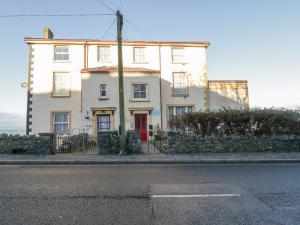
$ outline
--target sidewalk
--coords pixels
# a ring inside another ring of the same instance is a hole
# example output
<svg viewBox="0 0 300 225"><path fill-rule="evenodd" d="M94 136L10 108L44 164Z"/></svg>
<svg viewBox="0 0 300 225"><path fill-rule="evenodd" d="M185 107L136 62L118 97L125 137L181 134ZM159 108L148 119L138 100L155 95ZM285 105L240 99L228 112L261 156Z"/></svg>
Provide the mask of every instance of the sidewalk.
<svg viewBox="0 0 300 225"><path fill-rule="evenodd" d="M188 154L140 154L123 156L115 155L76 155L68 154L46 155L8 155L6 154L0 155L0 164L27 164L31 165L42 164L189 164L212 163L300 163L300 152L294 152L290 153L210 153Z"/></svg>

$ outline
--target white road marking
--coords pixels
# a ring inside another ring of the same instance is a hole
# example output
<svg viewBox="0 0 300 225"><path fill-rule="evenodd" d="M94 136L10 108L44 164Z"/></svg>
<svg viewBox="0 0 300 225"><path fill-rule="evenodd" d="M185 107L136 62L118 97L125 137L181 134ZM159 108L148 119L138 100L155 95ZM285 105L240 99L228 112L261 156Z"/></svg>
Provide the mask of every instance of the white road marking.
<svg viewBox="0 0 300 225"><path fill-rule="evenodd" d="M188 194L186 195L153 195L150 197L155 198L201 198L218 197L239 197L242 195L238 194Z"/></svg>

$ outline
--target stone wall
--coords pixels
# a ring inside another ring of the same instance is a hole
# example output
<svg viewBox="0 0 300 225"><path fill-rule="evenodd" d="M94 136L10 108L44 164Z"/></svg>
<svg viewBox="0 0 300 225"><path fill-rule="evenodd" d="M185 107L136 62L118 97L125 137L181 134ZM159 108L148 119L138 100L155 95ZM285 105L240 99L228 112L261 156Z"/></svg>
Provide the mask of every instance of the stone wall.
<svg viewBox="0 0 300 225"><path fill-rule="evenodd" d="M300 136L291 135L271 136L272 137L265 136L260 137L252 136L227 136L223 137L217 136L193 136L183 135L185 136L170 133L168 136L167 141L163 146L161 150L162 152L175 153L187 153L210 152L276 152L291 152L300 151Z"/></svg>
<svg viewBox="0 0 300 225"><path fill-rule="evenodd" d="M120 138L117 131L113 131L111 132L101 132L98 134L99 148L99 154L118 154L120 149Z"/></svg>
<svg viewBox="0 0 300 225"><path fill-rule="evenodd" d="M53 154L53 134L47 133L42 133L38 136L32 135L28 136L14 135L0 134L0 154L42 154L44 155Z"/></svg>

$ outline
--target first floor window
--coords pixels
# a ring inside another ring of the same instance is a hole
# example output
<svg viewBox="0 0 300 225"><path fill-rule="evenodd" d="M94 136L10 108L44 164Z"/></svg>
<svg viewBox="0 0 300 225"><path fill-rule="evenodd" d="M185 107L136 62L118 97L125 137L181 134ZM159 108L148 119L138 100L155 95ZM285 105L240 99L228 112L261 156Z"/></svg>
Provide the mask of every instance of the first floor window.
<svg viewBox="0 0 300 225"><path fill-rule="evenodd" d="M110 114L106 115L102 114L104 115L97 115L97 128L98 132L102 132L109 131L110 129L110 125L111 123L110 118Z"/></svg>
<svg viewBox="0 0 300 225"><path fill-rule="evenodd" d="M193 110L193 106L169 106L169 117L177 116L181 116L182 114L192 112Z"/></svg>
<svg viewBox="0 0 300 225"><path fill-rule="evenodd" d="M174 73L173 74L173 94L176 95L187 95L188 93L188 83L187 74L182 72L176 72Z"/></svg>
<svg viewBox="0 0 300 225"><path fill-rule="evenodd" d="M59 73L55 72L53 75L53 96L60 97L66 97L70 96L71 83L70 74L68 73Z"/></svg>
<svg viewBox="0 0 300 225"><path fill-rule="evenodd" d="M69 132L69 113L61 112L63 113L53 113L52 115L53 131L54 133L62 135L63 134L68 134Z"/></svg>
<svg viewBox="0 0 300 225"><path fill-rule="evenodd" d="M109 62L110 60L110 47L104 47L100 46L102 47L98 47L98 61L101 62Z"/></svg>
<svg viewBox="0 0 300 225"><path fill-rule="evenodd" d="M147 84L133 84L133 98L136 99L146 99L147 97Z"/></svg>
<svg viewBox="0 0 300 225"><path fill-rule="evenodd" d="M184 61L184 48L172 48L172 62L175 63L183 63Z"/></svg>
<svg viewBox="0 0 300 225"><path fill-rule="evenodd" d="M134 56L133 56L135 64L136 63L144 63L146 61L145 54L145 48L143 47L134 47Z"/></svg>
<svg viewBox="0 0 300 225"><path fill-rule="evenodd" d="M68 46L55 46L54 60L57 61L68 61L69 59L69 50Z"/></svg>
<svg viewBox="0 0 300 225"><path fill-rule="evenodd" d="M100 87L100 98L107 98L107 91L106 84L101 84Z"/></svg>

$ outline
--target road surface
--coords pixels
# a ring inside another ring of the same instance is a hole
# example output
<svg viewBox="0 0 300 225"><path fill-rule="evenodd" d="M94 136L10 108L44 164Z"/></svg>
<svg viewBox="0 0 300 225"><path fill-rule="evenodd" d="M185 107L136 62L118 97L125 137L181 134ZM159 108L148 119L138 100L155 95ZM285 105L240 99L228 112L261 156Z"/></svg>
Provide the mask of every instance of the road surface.
<svg viewBox="0 0 300 225"><path fill-rule="evenodd" d="M118 165L32 166L0 166L0 225L48 225L59 224L94 225L125 224L132 225L136 224L179 225L189 224L232 225L238 224L269 225L295 225L300 224L300 164L231 164L203 165Z"/></svg>

